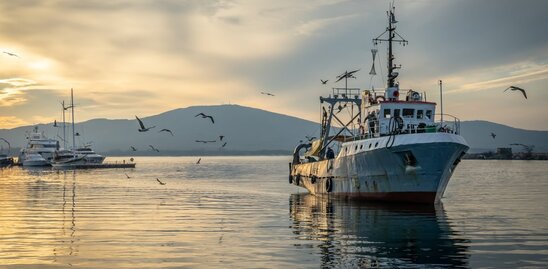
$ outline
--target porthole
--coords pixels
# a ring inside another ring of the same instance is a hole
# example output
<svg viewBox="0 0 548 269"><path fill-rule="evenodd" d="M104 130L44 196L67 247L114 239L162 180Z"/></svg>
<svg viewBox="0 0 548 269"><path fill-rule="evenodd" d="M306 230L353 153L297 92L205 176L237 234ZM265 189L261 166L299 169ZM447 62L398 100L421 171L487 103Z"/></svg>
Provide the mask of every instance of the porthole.
<svg viewBox="0 0 548 269"><path fill-rule="evenodd" d="M376 142L375 145L376 148L378 146L378 142Z"/></svg>
<svg viewBox="0 0 548 269"><path fill-rule="evenodd" d="M370 149L372 145L373 144L369 144L369 147L368 148Z"/></svg>
<svg viewBox="0 0 548 269"><path fill-rule="evenodd" d="M363 148L363 144L361 145L360 146L360 150Z"/></svg>

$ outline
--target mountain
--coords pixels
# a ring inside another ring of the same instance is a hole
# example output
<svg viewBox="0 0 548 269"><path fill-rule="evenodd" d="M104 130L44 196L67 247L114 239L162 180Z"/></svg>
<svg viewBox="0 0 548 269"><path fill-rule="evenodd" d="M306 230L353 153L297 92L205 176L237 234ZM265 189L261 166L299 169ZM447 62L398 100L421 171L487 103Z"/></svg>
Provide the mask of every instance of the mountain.
<svg viewBox="0 0 548 269"><path fill-rule="evenodd" d="M467 121L461 122L461 133L470 146L470 153L479 152L483 152L495 149L501 147L513 147L514 151L517 152L522 151L522 147L510 146L513 143L517 143L535 146L534 151L537 152L548 152L548 131L525 130L511 127L487 121L476 120L478 121ZM493 140L491 133L497 134Z"/></svg>
<svg viewBox="0 0 548 269"><path fill-rule="evenodd" d="M288 153L307 135L317 135L319 128L317 123L289 116L237 105L220 105L218 106L195 106L168 111L158 115L140 118L147 127L152 126L157 126L147 132L138 132L138 123L135 119L129 120L121 120L95 119L76 124L75 129L81 136L77 138L77 144L92 142L94 150L105 153L128 154L131 146L137 147L139 154L152 154L149 144L159 149L161 154L226 154L231 152L237 154ZM0 130L0 136L11 142L12 146L20 147L26 144L25 132L32 130L32 125L8 130ZM39 124L39 130L44 130L49 137L62 137L62 124L57 123L60 127L53 127L53 124ZM194 117L201 112L213 116L215 120L215 125L208 118ZM195 142L195 140L217 140L217 142L204 144ZM174 135L164 132L158 133L163 128L170 129ZM67 138L69 146L72 142L67 132ZM223 141L219 142L219 135L224 135ZM224 142L228 143L224 148L220 148Z"/></svg>
<svg viewBox="0 0 548 269"><path fill-rule="evenodd" d="M77 138L77 144L92 142L95 150L101 153L127 155L127 154L146 155L157 154L149 149L149 144L161 150L159 154L169 155L218 154L289 154L304 136L319 136L319 123L253 108L236 105L219 105L217 106L196 106L172 110L158 115L141 118L146 126L157 126L147 132L139 133L137 120L124 120L94 119L76 124L76 131L82 135ZM508 147L512 143L521 143L535 146L535 152L548 152L548 131L534 131L519 129L486 121L463 121L461 125L461 132L471 147L471 152L494 150L498 147ZM7 139L13 147L22 147L26 144L25 132L32 131L32 125L10 129L0 129L0 137ZM53 124L39 124L39 129L44 130L49 137L62 138L62 127L53 127ZM195 117L200 111L215 118L215 125L208 118ZM195 140L217 140L217 142L205 144L195 142ZM159 133L162 128L172 129L174 136L165 132ZM138 149L137 153L130 153L130 145ZM498 134L494 140L491 136L491 132ZM224 135L223 141L219 142L219 135ZM521 147L514 147L514 151L521 151ZM227 142L226 147L220 148L223 142Z"/></svg>

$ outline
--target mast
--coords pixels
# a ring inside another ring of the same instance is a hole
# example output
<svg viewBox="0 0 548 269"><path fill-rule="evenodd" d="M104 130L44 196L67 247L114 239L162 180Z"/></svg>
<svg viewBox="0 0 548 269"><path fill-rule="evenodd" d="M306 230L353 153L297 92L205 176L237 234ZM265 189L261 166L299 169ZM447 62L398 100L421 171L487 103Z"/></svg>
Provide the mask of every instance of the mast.
<svg viewBox="0 0 548 269"><path fill-rule="evenodd" d="M388 42L388 63L387 70L388 68L387 81L387 87L395 87L395 80L398 75L394 70L401 68L401 65L399 66L394 65L394 61L395 57L393 53L393 43L396 42L404 46L409 42L402 37L395 31L396 27L395 25L397 22L395 18L395 7L392 5L387 13L388 17L388 25L387 29L383 33L373 40L374 45L384 42ZM384 38L380 38L386 33L388 33L388 39ZM400 38L396 40L396 36Z"/></svg>
<svg viewBox="0 0 548 269"><path fill-rule="evenodd" d="M63 148L66 149L66 126L65 113L65 109L66 111L64 100L62 102L63 121Z"/></svg>
<svg viewBox="0 0 548 269"><path fill-rule="evenodd" d="M73 94L73 90L71 87L71 102L72 126L72 140L73 152L76 148L75 145L75 137L74 120L74 103Z"/></svg>

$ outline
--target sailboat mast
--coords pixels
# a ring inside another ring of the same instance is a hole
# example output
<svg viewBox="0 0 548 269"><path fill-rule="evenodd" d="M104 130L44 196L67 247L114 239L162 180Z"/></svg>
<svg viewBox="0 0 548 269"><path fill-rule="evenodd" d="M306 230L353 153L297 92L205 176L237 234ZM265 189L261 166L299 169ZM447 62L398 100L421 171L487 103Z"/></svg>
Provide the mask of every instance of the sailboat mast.
<svg viewBox="0 0 548 269"><path fill-rule="evenodd" d="M63 99L62 104L63 121L63 148L66 149L66 128L65 111L65 103Z"/></svg>
<svg viewBox="0 0 548 269"><path fill-rule="evenodd" d="M74 151L76 149L75 144L75 140L74 117L74 103L73 94L73 90L71 87L71 102L72 126L72 145Z"/></svg>

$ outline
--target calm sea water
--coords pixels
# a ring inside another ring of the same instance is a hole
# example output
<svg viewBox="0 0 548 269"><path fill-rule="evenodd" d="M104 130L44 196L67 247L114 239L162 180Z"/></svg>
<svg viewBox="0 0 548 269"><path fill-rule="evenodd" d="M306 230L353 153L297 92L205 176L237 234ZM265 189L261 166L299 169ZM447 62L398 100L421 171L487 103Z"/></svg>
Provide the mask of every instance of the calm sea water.
<svg viewBox="0 0 548 269"><path fill-rule="evenodd" d="M194 157L140 157L136 169L60 171L16 168L0 170L0 267L5 268L368 268L517 268L548 268L548 163L539 161L462 161L450 183L442 205L434 207L386 205L319 199L287 183L289 157L204 157L198 166ZM167 184L160 186L156 177Z"/></svg>

